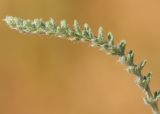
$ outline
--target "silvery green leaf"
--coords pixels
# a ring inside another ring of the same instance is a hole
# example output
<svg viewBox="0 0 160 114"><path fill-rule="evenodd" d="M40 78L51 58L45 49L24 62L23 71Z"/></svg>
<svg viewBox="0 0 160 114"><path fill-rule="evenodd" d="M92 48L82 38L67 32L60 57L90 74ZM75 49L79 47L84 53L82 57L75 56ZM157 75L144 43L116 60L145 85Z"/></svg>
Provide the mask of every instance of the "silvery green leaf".
<svg viewBox="0 0 160 114"><path fill-rule="evenodd" d="M147 60L143 60L140 64L139 66L141 70L143 69L147 62Z"/></svg>
<svg viewBox="0 0 160 114"><path fill-rule="evenodd" d="M46 27L44 21L41 19L34 19L34 22L33 23L36 28L36 32L39 33L44 33L46 29Z"/></svg>
<svg viewBox="0 0 160 114"><path fill-rule="evenodd" d="M68 27L66 20L62 20L60 23L60 27L63 29L67 29Z"/></svg>
<svg viewBox="0 0 160 114"><path fill-rule="evenodd" d="M154 95L154 96L158 101L160 98L160 91L156 91Z"/></svg>
<svg viewBox="0 0 160 114"><path fill-rule="evenodd" d="M147 90L149 85L152 75L151 73L148 73L148 75L143 77L143 79L141 84L144 88L147 92Z"/></svg>
<svg viewBox="0 0 160 114"><path fill-rule="evenodd" d="M16 24L13 17L11 16L6 16L6 18L4 20L11 28L16 27Z"/></svg>
<svg viewBox="0 0 160 114"><path fill-rule="evenodd" d="M84 29L83 27L82 34L85 39L86 37L85 41L86 40L92 39L93 33L92 35L91 29L87 23L85 24L84 25Z"/></svg>
<svg viewBox="0 0 160 114"><path fill-rule="evenodd" d="M99 27L98 32L97 40L100 44L101 43L104 41L104 31L102 27Z"/></svg>
<svg viewBox="0 0 160 114"><path fill-rule="evenodd" d="M37 29L38 28L45 28L45 24L42 19L34 19L34 23Z"/></svg>
<svg viewBox="0 0 160 114"><path fill-rule="evenodd" d="M109 46L113 46L114 44L114 38L111 32L109 32L108 35L108 44Z"/></svg>
<svg viewBox="0 0 160 114"><path fill-rule="evenodd" d="M47 34L54 33L56 32L57 26L56 28L56 24L54 20L55 19L50 18L50 20L45 22L46 30Z"/></svg>
<svg viewBox="0 0 160 114"><path fill-rule="evenodd" d="M23 30L23 20L15 17L14 19L13 17L13 21L15 22L17 28L21 30Z"/></svg>
<svg viewBox="0 0 160 114"><path fill-rule="evenodd" d="M118 45L118 47L117 45L119 55L121 56L125 54L126 41L124 40L122 40Z"/></svg>
<svg viewBox="0 0 160 114"><path fill-rule="evenodd" d="M25 32L34 32L36 29L35 25L33 24L31 20L24 20L23 23L23 27Z"/></svg>
<svg viewBox="0 0 160 114"><path fill-rule="evenodd" d="M73 26L74 30L79 32L80 31L80 27L78 21L76 20L74 20L74 22Z"/></svg>
<svg viewBox="0 0 160 114"><path fill-rule="evenodd" d="M74 20L73 29L73 33L74 31L73 35L79 39L80 38L82 38L82 34L79 24L77 20Z"/></svg>
<svg viewBox="0 0 160 114"><path fill-rule="evenodd" d="M127 64L129 65L133 65L134 63L133 64L134 60L134 52L131 50L130 50L127 55Z"/></svg>

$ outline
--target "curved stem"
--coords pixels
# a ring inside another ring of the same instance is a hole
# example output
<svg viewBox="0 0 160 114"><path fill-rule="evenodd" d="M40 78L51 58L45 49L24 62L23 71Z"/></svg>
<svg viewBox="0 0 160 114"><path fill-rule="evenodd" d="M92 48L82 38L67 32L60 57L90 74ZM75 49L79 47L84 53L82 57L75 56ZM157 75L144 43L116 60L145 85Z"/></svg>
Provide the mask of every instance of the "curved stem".
<svg viewBox="0 0 160 114"><path fill-rule="evenodd" d="M98 31L98 35L96 37L91 31L91 29L88 24L84 24L83 29L81 29L77 21L75 19L73 27L74 28L68 27L66 20L61 20L60 25L56 25L55 21L52 19L46 22L41 19L28 20L24 20L20 18L9 16L7 16L4 20L9 26L11 28L20 31L18 32L22 32L34 34L40 34L53 35L59 37L65 37L69 40L73 41L74 40L78 40L83 41L81 42L87 41L91 43L91 46L96 46L100 48L100 50L103 50L109 54L113 55L117 55L119 58L119 62L126 65L127 67L128 72L133 74L136 76L137 80L137 85L141 87L145 92L146 97L145 98L145 103L149 105L151 108L153 112L153 114L160 114L158 107L158 101L160 98L160 91L158 91L154 92L154 96L152 93L149 85L152 74L150 72L146 75L142 75L141 72L144 67L146 63L146 60L144 60L138 65L134 63L134 53L131 49L128 53L125 53L126 41L123 40L117 45L114 44L114 38L111 32L108 33L108 41L104 41L104 32L102 27L100 27Z"/></svg>

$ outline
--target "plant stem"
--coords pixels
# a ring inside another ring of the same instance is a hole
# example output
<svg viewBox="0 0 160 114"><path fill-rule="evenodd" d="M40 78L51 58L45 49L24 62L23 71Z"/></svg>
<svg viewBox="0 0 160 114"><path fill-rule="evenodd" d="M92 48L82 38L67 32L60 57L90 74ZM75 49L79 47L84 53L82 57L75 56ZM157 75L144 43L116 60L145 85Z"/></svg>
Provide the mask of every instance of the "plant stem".
<svg viewBox="0 0 160 114"><path fill-rule="evenodd" d="M105 52L109 53L107 54L115 55L119 57L119 62L126 65L127 67L128 72L134 74L136 77L136 81L138 86L142 88L146 95L144 99L145 103L149 105L151 108L153 112L153 114L160 114L158 107L158 101L160 98L160 91L154 91L156 92L152 93L149 84L151 79L152 74L150 72L146 75L142 75L141 71L144 67L146 63L146 60L144 60L139 64L135 64L134 61L134 53L131 49L130 51L126 53L125 50L126 45L126 41L123 40L117 45L114 44L114 38L111 32L108 33L108 41L104 41L104 32L102 27L100 27L98 31L98 35L96 37L91 31L91 29L88 24L84 24L84 26L82 30L76 20L74 22L73 28L69 27L68 26L66 21L64 20L60 22L60 25L57 25L53 19L49 19L51 20L45 22L41 19L29 20L24 20L20 18L9 16L7 16L4 20L9 26L11 28L20 31L18 32L22 32L34 34L40 34L53 35L59 37L65 37L69 40L73 41L73 40L85 42L86 41L90 42L92 47L96 46L98 47Z"/></svg>

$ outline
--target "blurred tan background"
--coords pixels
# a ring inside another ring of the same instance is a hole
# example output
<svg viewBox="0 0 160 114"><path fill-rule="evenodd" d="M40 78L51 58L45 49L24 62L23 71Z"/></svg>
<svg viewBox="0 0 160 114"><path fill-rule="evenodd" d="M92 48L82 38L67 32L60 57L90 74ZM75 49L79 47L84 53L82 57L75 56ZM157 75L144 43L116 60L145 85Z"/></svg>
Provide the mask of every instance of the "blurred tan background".
<svg viewBox="0 0 160 114"><path fill-rule="evenodd" d="M87 43L72 43L66 40L59 39L55 37L40 36L20 34L17 32L9 29L3 21L0 22L0 114L151 114L151 111L149 107L144 105L142 97L143 97L143 93L134 83L134 77L125 71L125 67L117 63L117 58L115 57L108 56L94 48L90 48ZM90 24L95 34L99 25L103 25L106 31L112 31L115 37L117 42L123 39L127 40L128 44L127 49L133 49L136 53L136 62L138 63L143 59L147 59L149 63L143 72L147 73L151 70L153 74L151 85L154 90L160 89L160 50L160 0L0 0L0 20L1 20L7 15L17 16L27 19L42 18L46 20L52 17L58 22L62 19L66 19L70 25L74 19L78 19L81 25L86 22Z"/></svg>

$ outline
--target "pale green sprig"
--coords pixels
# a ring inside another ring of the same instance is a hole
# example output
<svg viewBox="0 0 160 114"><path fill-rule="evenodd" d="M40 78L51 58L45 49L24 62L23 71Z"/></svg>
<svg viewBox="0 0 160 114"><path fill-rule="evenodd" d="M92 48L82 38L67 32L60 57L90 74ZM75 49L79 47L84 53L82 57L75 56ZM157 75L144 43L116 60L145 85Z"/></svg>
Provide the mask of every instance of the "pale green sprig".
<svg viewBox="0 0 160 114"><path fill-rule="evenodd" d="M144 99L145 103L149 105L151 107L154 114L160 114L157 103L160 98L160 91L157 91L152 94L149 83L153 74L149 72L146 76L142 75L142 71L146 64L146 60L143 60L139 65L134 63L135 53L131 50L126 53L125 54L126 42L125 40L119 41L121 42L116 45L115 46L114 38L111 32L108 33L108 39L109 40L105 41L105 36L106 38L104 31L102 27L99 27L97 36L93 34L91 29L89 25L87 23L81 28L77 20L74 20L74 22L73 27L69 27L66 21L67 20L62 20L58 25L51 17L51 19L47 21L43 21L42 19L26 20L24 20L20 18L9 16L7 16L4 20L9 26L11 28L19 31L20 32L35 34L39 34L54 35L60 37L66 37L66 39L71 40L75 40L75 41L79 40L83 42L86 41L90 42L92 47L93 46L97 46L101 48L99 49L102 50L112 55L117 55L119 58L119 62L123 64L127 65L127 71L130 73L134 74L136 77L136 82L138 86L142 88L146 95Z"/></svg>

